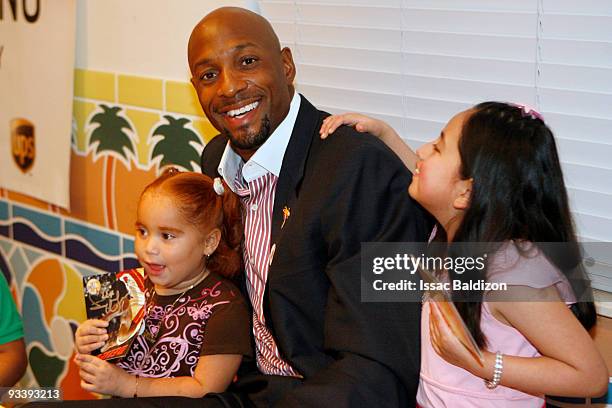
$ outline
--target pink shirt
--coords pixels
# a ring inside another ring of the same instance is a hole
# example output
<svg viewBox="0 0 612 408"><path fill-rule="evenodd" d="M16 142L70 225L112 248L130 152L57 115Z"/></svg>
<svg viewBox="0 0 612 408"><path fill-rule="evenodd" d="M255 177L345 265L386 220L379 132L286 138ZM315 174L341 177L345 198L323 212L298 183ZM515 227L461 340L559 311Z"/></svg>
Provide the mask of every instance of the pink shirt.
<svg viewBox="0 0 612 408"><path fill-rule="evenodd" d="M429 322L430 306L428 301L423 304L421 328L421 366L420 381L417 397L418 404L424 408L452 407L457 408L491 407L500 408L541 408L544 403L543 396L533 396L501 385L492 390L487 389L483 380L463 369L448 363L439 356L432 347L429 330ZM540 253L532 253L526 257L521 256L513 242L508 242L489 262L487 280L491 282L505 282L511 285L522 285L540 289L551 286L556 287L562 299L568 303L576 303L570 284L563 274ZM487 350L494 352L499 351L504 354L525 357L536 357L541 355L519 331L498 321L490 312L487 302L482 303L481 328L488 341Z"/></svg>

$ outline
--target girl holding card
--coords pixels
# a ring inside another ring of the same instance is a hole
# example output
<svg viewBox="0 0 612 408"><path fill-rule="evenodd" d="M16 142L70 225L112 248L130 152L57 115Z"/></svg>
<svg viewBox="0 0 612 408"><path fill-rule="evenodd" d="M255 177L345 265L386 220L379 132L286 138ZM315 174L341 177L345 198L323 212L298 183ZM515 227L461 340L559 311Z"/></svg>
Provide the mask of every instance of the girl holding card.
<svg viewBox="0 0 612 408"><path fill-rule="evenodd" d="M251 356L249 312L239 290L229 280L239 272L241 267L240 246L243 232L238 198L218 179L213 180L202 174L169 169L144 189L139 202L136 226L135 252L145 271L145 328L136 338L126 356L114 364L89 354L103 346L108 339L107 322L100 320L87 320L77 328L75 343L78 353L76 360L79 365L83 388L89 391L123 397L179 395L198 398L208 393L225 391L233 379L244 356Z"/></svg>

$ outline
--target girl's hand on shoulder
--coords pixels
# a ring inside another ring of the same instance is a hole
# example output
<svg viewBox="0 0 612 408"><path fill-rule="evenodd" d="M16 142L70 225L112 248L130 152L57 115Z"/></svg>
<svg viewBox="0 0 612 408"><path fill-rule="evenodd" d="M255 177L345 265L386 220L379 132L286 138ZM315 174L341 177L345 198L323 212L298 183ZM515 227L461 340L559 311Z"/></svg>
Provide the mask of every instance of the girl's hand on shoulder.
<svg viewBox="0 0 612 408"><path fill-rule="evenodd" d="M79 368L79 372L81 379L81 387L86 391L126 397L131 395L126 391L132 383L131 376L122 369L113 364L94 356L87 354L76 354L75 361Z"/></svg>
<svg viewBox="0 0 612 408"><path fill-rule="evenodd" d="M370 133L375 136L381 138L383 137L388 126L385 122L357 113L343 113L345 114L333 115L325 118L320 129L321 138L324 139L342 125L352 126L359 132L365 132Z"/></svg>
<svg viewBox="0 0 612 408"><path fill-rule="evenodd" d="M413 172L416 166L417 156L413 150L406 144L395 130L385 122L371 117L356 113L345 113L343 114L330 116L324 119L320 129L320 135L321 139L325 139L339 127L343 125L353 126L359 132L366 132L371 134L378 138L390 148L402 161L409 170Z"/></svg>
<svg viewBox="0 0 612 408"><path fill-rule="evenodd" d="M106 321L95 319L88 319L79 325L75 334L75 345L78 353L83 354L88 354L97 349L103 346L109 337L107 333L108 322Z"/></svg>
<svg viewBox="0 0 612 408"><path fill-rule="evenodd" d="M484 373L485 369L484 365L479 365L475 358L457 338L452 332L451 329L445 320L436 302L430 301L428 303L430 307L429 324L431 344L436 353L448 363L464 369L480 377L485 377ZM493 354L485 350L481 350L485 358L487 362Z"/></svg>

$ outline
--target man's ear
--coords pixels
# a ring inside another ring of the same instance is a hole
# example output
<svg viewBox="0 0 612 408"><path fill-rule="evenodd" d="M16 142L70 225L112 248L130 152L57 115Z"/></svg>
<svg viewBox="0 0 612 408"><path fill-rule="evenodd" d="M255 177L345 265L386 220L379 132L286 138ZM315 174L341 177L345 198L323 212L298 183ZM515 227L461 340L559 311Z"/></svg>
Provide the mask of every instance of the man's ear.
<svg viewBox="0 0 612 408"><path fill-rule="evenodd" d="M204 255L212 255L218 247L221 237L221 231L217 228L215 228L209 232L205 238L204 243Z"/></svg>
<svg viewBox="0 0 612 408"><path fill-rule="evenodd" d="M472 178L465 180L461 180L456 183L458 183L457 188L458 194L453 202L453 207L458 210L466 210L469 206L471 202L471 198L473 182Z"/></svg>
<svg viewBox="0 0 612 408"><path fill-rule="evenodd" d="M294 81L296 73L296 70L291 51L288 47L284 47L281 51L281 56L283 64L284 72L288 85L292 85Z"/></svg>

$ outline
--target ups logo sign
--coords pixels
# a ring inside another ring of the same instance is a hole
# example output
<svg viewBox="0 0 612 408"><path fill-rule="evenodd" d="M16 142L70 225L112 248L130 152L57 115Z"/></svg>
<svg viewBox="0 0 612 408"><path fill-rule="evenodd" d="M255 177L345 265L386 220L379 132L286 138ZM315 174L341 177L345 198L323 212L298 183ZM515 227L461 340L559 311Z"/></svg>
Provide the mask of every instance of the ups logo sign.
<svg viewBox="0 0 612 408"><path fill-rule="evenodd" d="M25 173L30 170L34 162L36 153L35 144L35 136L34 125L26 119L21 118L17 118L10 121L11 134L12 152L14 161L21 171Z"/></svg>

